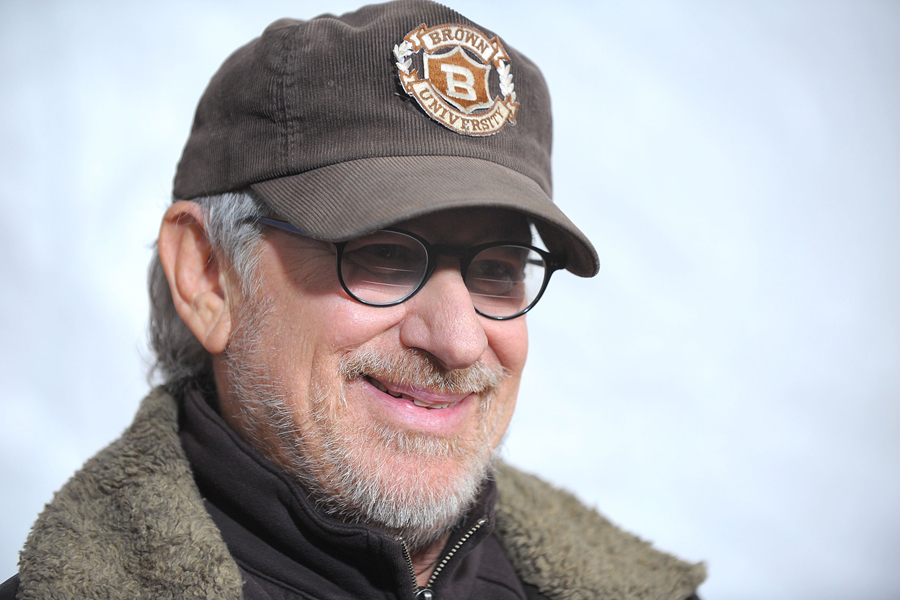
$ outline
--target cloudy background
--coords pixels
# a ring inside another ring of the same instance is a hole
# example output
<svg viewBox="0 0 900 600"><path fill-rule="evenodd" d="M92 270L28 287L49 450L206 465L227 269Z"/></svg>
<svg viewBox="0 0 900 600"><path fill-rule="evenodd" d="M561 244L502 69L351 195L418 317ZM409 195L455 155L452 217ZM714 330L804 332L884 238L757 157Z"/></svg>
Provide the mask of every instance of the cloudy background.
<svg viewBox="0 0 900 600"><path fill-rule="evenodd" d="M619 524L691 560L707 560L711 577L700 591L706 600L900 598L900 3L887 1L685 2L464 2L453 5L535 60L545 71L555 101L555 198L597 245L602 271L593 281L560 275L529 320L532 336L530 363L506 452L508 459L574 491ZM145 268L197 98L225 56L280 16L307 17L354 8L347 0L224 2L3 2L0 7L0 513L0 580L16 572L16 555L36 514L75 468L124 429L146 391Z"/></svg>

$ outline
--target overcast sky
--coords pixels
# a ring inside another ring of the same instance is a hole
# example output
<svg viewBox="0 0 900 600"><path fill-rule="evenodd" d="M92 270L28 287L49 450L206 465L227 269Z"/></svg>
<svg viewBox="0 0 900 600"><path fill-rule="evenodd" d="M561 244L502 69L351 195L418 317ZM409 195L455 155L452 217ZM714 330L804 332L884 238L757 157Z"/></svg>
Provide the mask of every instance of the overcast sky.
<svg viewBox="0 0 900 600"><path fill-rule="evenodd" d="M559 275L529 318L531 351L506 459L574 492L624 527L687 559L708 561L710 578L700 592L706 600L900 598L900 186L900 3L887 1L473 2L450 3L540 64L550 84L555 114L555 200L596 244L603 267L594 280ZM346 0L287 2L0 2L0 313L0 512L0 580L16 572L16 554L41 507L81 463L123 430L146 391L146 266L197 99L221 60L279 16L303 18L356 7Z"/></svg>

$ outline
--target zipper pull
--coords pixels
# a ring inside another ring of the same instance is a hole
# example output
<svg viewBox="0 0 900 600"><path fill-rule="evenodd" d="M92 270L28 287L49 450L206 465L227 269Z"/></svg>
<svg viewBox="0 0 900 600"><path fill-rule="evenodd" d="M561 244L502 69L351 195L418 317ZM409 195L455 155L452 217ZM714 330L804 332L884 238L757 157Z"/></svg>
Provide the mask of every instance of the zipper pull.
<svg viewBox="0 0 900 600"><path fill-rule="evenodd" d="M434 594L432 590L428 588L422 588L417 591L415 596L416 600L433 600Z"/></svg>

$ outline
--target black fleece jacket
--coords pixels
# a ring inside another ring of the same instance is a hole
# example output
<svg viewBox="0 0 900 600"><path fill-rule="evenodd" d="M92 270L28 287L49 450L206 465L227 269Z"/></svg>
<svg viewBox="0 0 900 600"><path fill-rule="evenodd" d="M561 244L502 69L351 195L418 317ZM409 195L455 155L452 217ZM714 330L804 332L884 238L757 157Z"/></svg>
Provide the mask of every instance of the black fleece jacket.
<svg viewBox="0 0 900 600"><path fill-rule="evenodd" d="M193 391L186 396L180 420L180 437L204 501L244 579L244 597L249 600L286 600L316 598L333 600L366 598L391 600L412 599L416 590L402 543L382 530L357 524L349 525L322 513L294 480L251 448L228 427L212 407L213 400ZM529 597L493 534L496 484L489 479L464 522L452 532L442 557L456 548L430 587L434 599L525 600ZM532 589L531 598L545 598Z"/></svg>

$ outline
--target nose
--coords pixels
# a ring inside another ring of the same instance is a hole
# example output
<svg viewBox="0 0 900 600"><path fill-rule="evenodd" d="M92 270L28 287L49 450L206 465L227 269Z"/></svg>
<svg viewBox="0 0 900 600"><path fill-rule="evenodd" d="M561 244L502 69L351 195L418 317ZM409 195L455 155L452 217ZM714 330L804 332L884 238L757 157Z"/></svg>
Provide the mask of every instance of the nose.
<svg viewBox="0 0 900 600"><path fill-rule="evenodd" d="M408 347L420 349L431 354L447 369L459 369L471 366L483 355L489 344L479 317L475 310L468 290L461 276L459 265L450 260L448 265L439 265L425 286L412 298L405 303L408 312L400 331L401 342Z"/></svg>

